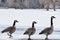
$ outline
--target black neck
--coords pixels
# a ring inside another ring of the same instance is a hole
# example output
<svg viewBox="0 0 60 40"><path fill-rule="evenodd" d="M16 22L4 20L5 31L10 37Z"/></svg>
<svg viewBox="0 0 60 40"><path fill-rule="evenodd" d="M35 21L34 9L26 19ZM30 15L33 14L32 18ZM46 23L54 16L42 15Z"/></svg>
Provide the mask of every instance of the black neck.
<svg viewBox="0 0 60 40"><path fill-rule="evenodd" d="M34 28L34 23L32 23L32 28Z"/></svg>
<svg viewBox="0 0 60 40"><path fill-rule="evenodd" d="M51 16L51 26L53 26L53 18Z"/></svg>
<svg viewBox="0 0 60 40"><path fill-rule="evenodd" d="M14 20L13 27L14 27L16 22Z"/></svg>

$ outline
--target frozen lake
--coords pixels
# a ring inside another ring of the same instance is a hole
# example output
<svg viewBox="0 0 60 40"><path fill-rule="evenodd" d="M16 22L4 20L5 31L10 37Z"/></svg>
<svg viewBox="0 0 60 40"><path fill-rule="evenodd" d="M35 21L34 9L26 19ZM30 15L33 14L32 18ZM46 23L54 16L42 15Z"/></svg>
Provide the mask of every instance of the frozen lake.
<svg viewBox="0 0 60 40"><path fill-rule="evenodd" d="M42 30L47 27L50 27L50 18L51 16L55 16L56 18L56 20L55 18L53 22L54 24L54 30L52 34L50 36L49 34L49 39L53 40L58 39L59 40L60 38L60 9L58 9L55 11L54 12L51 8L49 11L47 11L44 9L35 9L37 10L33 9L28 10L30 9L19 10L21 9L15 9L17 10L13 9L0 9L0 32L7 27L11 26L14 20L16 19L20 22L16 24L17 28L16 26L17 29L15 33L13 33L13 38L9 39L9 38L6 33L2 33L4 34L0 33L0 39L3 40L27 40L28 36L29 35L23 35L23 34L27 28L31 27L32 21L36 21L38 23L35 25L36 31L36 33L30 37L32 38L31 39L38 40L42 39L41 40L45 39L45 35L39 35L39 34L41 31Z"/></svg>
<svg viewBox="0 0 60 40"><path fill-rule="evenodd" d="M8 37L6 33L1 34L3 33L0 33L0 39L4 40L8 39L7 40L9 39L10 40L12 39L15 40L19 40L17 39L22 40L27 40L28 36L29 35L23 35L23 34L27 28L28 27L25 28L22 26L21 25L19 29L18 27L15 33L13 33L13 38L10 39L9 37L9 35ZM32 39L36 40L37 38L37 40L42 39L46 38L45 37L45 35L39 35L39 32L44 28L36 28L36 33L35 34L31 36L31 40ZM53 33L50 35L49 34L49 39L54 39L52 40L56 39L60 39L60 29L58 30L59 29L55 29ZM1 25L0 27L0 31L1 31L7 27Z"/></svg>

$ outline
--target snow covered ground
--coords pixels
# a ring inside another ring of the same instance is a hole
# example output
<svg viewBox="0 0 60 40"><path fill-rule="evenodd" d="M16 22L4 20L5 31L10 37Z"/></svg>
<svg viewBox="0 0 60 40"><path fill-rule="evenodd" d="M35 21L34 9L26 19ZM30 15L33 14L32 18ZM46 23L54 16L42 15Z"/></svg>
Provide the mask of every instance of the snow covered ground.
<svg viewBox="0 0 60 40"><path fill-rule="evenodd" d="M48 11L47 11L44 9L22 9L24 10L16 9L0 9L0 32L7 27L12 26L13 22L15 19L19 21L20 22L16 24L16 27L17 29L15 33L13 33L13 38L9 39L9 38L6 33L2 34L1 32L0 35L0 39L3 40L3 39L6 40L21 39L27 38L26 39L28 38L28 35L23 35L23 34L27 28L31 27L32 21L36 21L38 23L35 25L36 31L36 33L30 37L33 39L44 39L45 37L45 35L39 35L39 32L45 28L48 27L50 27L50 20L51 16L55 16L56 17L53 22L54 24L54 31L49 37L49 39L60 39L60 9L56 9L56 11L54 11L51 9Z"/></svg>

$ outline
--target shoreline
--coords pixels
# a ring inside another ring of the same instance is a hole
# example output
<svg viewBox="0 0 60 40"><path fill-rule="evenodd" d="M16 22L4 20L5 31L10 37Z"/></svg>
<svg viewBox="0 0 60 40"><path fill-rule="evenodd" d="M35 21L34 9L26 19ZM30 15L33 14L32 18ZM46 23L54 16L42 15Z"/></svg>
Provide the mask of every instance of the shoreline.
<svg viewBox="0 0 60 40"><path fill-rule="evenodd" d="M1 40L29 40L27 39L0 39ZM33 40L46 40L44 39L30 39ZM47 39L50 40L60 40L60 39Z"/></svg>

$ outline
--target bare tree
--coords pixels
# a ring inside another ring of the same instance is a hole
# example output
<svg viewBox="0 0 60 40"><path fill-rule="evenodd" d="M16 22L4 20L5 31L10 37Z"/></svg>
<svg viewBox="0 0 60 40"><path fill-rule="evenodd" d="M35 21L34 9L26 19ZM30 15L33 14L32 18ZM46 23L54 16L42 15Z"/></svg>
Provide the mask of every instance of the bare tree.
<svg viewBox="0 0 60 40"><path fill-rule="evenodd" d="M55 0L45 0L45 2L44 6L45 6L48 12L49 8L49 7L51 3L55 12Z"/></svg>

